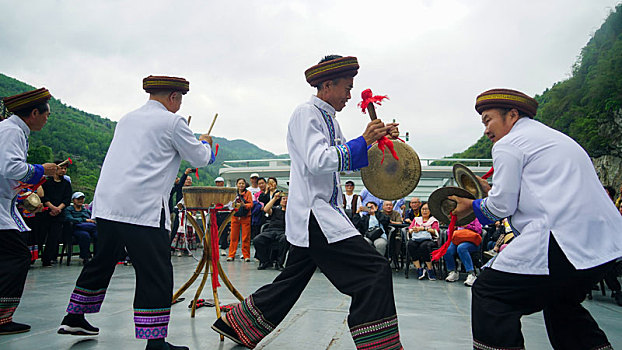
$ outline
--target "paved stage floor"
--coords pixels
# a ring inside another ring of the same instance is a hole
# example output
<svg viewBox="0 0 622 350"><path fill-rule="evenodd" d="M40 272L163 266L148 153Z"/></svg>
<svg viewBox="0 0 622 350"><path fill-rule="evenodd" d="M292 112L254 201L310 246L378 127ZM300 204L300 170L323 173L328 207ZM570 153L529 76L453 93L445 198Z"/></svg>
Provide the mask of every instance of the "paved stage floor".
<svg viewBox="0 0 622 350"><path fill-rule="evenodd" d="M144 349L146 341L134 339L132 304L135 278L132 266L118 265L100 313L88 316L89 321L100 329L100 335L92 337L60 335L56 333L81 266L76 258L69 267L64 265L43 269L38 261L29 272L23 299L15 315L15 321L32 324L32 330L27 333L0 337L0 350L31 349ZM448 283L444 281L420 281L415 278L405 279L402 272L396 272L393 279L402 343L406 349L469 349L471 344L470 325L470 288L464 286L462 282ZM260 343L257 349L329 349L334 350L355 349L346 324L349 298L339 293L320 272L316 272L301 298L287 317L276 330ZM193 319L187 306L198 286L196 282L184 295L186 300L173 306L168 340L173 344L186 345L193 349L243 349L227 339L222 343L210 327L216 317L214 308L201 307ZM594 291L594 300L583 302L607 334L614 348L622 349L622 308L614 303L609 294L605 297ZM279 272L274 270L256 271L257 262L245 263L237 259L233 262L223 262L223 267L234 284L245 296L272 280ZM522 325L528 349L550 349L541 312L523 318ZM192 257L172 257L175 276L175 290L187 280L196 266L196 262ZM235 302L233 297L225 287L218 290L223 303ZM209 283L200 298L212 299Z"/></svg>

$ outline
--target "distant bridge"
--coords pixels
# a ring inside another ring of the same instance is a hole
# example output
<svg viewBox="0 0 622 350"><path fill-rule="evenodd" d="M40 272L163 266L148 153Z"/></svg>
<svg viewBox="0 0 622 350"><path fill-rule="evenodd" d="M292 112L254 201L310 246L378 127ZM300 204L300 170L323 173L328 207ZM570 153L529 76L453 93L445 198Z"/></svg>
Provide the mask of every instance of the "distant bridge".
<svg viewBox="0 0 622 350"><path fill-rule="evenodd" d="M413 192L406 197L409 198L416 196L425 201L435 189L449 185L455 185L451 165L432 165L435 164L453 164L457 162L467 165L476 175L481 176L487 172L492 165L492 159L480 159L458 158L451 159L445 158L428 158L421 159L422 173L419 183ZM249 179L250 174L257 173L263 178L273 177L277 178L280 187L287 188L287 182L289 181L290 163L290 159L260 159L256 160L243 160L225 161L219 171L220 175L224 178L227 186L234 187L236 178L242 178ZM364 188L362 180L360 176L360 172L342 173L341 178L342 185L348 180L352 180L355 184L355 193L359 193Z"/></svg>

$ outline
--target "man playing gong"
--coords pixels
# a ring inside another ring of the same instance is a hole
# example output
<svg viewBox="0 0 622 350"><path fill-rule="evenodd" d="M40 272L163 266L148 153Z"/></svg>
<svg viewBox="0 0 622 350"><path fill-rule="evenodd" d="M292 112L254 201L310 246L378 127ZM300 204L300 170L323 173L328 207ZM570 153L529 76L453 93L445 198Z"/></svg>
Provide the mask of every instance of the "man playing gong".
<svg viewBox="0 0 622 350"><path fill-rule="evenodd" d="M355 170L367 166L367 146L386 135L398 136L397 124L384 124L379 119L369 123L362 136L347 142L334 115L341 111L349 99L354 77L359 67L356 57L334 56L326 57L305 72L307 82L317 89L317 95L296 108L289 121L287 141L291 164L288 208L286 212L286 238L292 244L286 266L272 283L262 287L216 321L211 328L236 342L252 349L280 323L298 299L318 267L339 291L352 297L348 325L357 348L401 349L396 311L394 302L391 271L387 261L370 246L351 223L344 212L339 172Z"/></svg>
<svg viewBox="0 0 622 350"><path fill-rule="evenodd" d="M607 337L581 303L589 290L612 266L614 260L622 255L622 219L600 183L588 154L571 138L533 119L539 105L534 99L518 91L494 88L477 96L475 107L485 127L485 135L493 142L492 155L494 168L493 187L482 181L482 186L489 190L487 198L474 200L449 196L459 203L453 213L461 218L473 211L484 226L507 217L515 235L514 239L483 271L472 288L472 318L473 348L478 349L524 349L524 340L521 332L520 317L542 310L549 339L554 349L611 349Z"/></svg>
<svg viewBox="0 0 622 350"><path fill-rule="evenodd" d="M99 312L118 259L126 249L136 272L136 289L134 303L135 334L138 339L148 339L147 349L189 349L166 343L173 287L173 271L170 259L170 216L168 202L170 191L182 159L188 160L193 167L205 167L214 160L211 151L211 137L204 134L197 140L183 117L174 113L180 109L183 95L189 91L189 82L182 78L159 76L149 76L143 80L143 89L151 95L145 105L123 117L117 124L114 136L104 161L94 197L93 215L96 219L99 238L97 253L91 261L85 265L78 279L58 333L78 335L96 335L100 330L88 323L83 314Z"/></svg>
<svg viewBox="0 0 622 350"><path fill-rule="evenodd" d="M14 322L12 317L21 299L30 263L30 251L26 243L25 232L30 230L17 210L18 194L23 186L38 184L43 175L54 175L59 167L55 163L35 164L27 164L28 138L31 132L41 130L46 123L50 114L48 100L52 97L48 89L42 88L3 99L4 105L12 115L0 123L0 138L2 142L0 149L0 335L20 333L29 331L31 327L25 324Z"/></svg>

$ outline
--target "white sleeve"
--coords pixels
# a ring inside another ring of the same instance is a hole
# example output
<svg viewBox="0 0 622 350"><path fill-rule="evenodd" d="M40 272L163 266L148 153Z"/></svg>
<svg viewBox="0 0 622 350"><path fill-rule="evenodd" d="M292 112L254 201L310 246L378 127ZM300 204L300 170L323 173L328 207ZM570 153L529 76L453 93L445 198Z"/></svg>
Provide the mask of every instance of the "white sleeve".
<svg viewBox="0 0 622 350"><path fill-rule="evenodd" d="M0 131L0 140L2 140L2 145L0 153L0 176L9 179L23 181L26 176L34 170L33 166L28 164L23 157L23 148L27 146L24 143L22 135L14 129L6 128L2 128Z"/></svg>
<svg viewBox="0 0 622 350"><path fill-rule="evenodd" d="M182 118L178 118L173 127L173 136L172 140L174 148L177 150L183 159L188 161L193 167L204 167L208 165L211 158L211 148L209 144L203 143L197 139L188 126L186 121Z"/></svg>
<svg viewBox="0 0 622 350"><path fill-rule="evenodd" d="M505 144L496 144L492 151L494 172L493 177L493 185L487 197L481 203L481 207L483 214L494 220L498 220L513 215L517 209L521 184L524 158L522 151L513 145Z"/></svg>
<svg viewBox="0 0 622 350"><path fill-rule="evenodd" d="M331 173L338 171L339 161L338 154L336 148L330 145L322 129L321 119L316 116L310 108L305 106L294 111L289 126L289 133L292 143L299 147L300 155L304 158L304 162L310 172L315 175Z"/></svg>

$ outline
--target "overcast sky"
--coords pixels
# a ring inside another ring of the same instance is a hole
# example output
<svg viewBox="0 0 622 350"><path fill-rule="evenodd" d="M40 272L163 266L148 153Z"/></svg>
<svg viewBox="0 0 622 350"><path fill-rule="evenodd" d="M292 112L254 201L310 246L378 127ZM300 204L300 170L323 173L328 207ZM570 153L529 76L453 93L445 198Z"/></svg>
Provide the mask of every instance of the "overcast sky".
<svg viewBox="0 0 622 350"><path fill-rule="evenodd" d="M504 87L518 89L532 96L568 77L581 49L620 0L497 1L493 0L328 1L268 0L243 1L83 1L39 0L20 1L0 0L0 72L37 87L46 86L55 97L74 107L115 120L144 103L148 97L142 89L142 78L150 74L180 76L190 80L190 92L185 96L179 115L193 115L191 128L198 133L206 132L215 113L220 113L212 134L231 139L242 138L276 154L287 153L285 138L289 116L297 105L307 100L315 92L304 80L304 71L326 54L356 55L361 65L350 102L337 117L347 137L354 138L361 134L369 118L356 107L362 90L370 88L377 94L387 94L391 99L377 109L379 117L386 121L396 118L402 132L410 131L411 144L421 157L440 157L464 150L481 136L483 128L473 107L476 94L491 88Z"/></svg>

